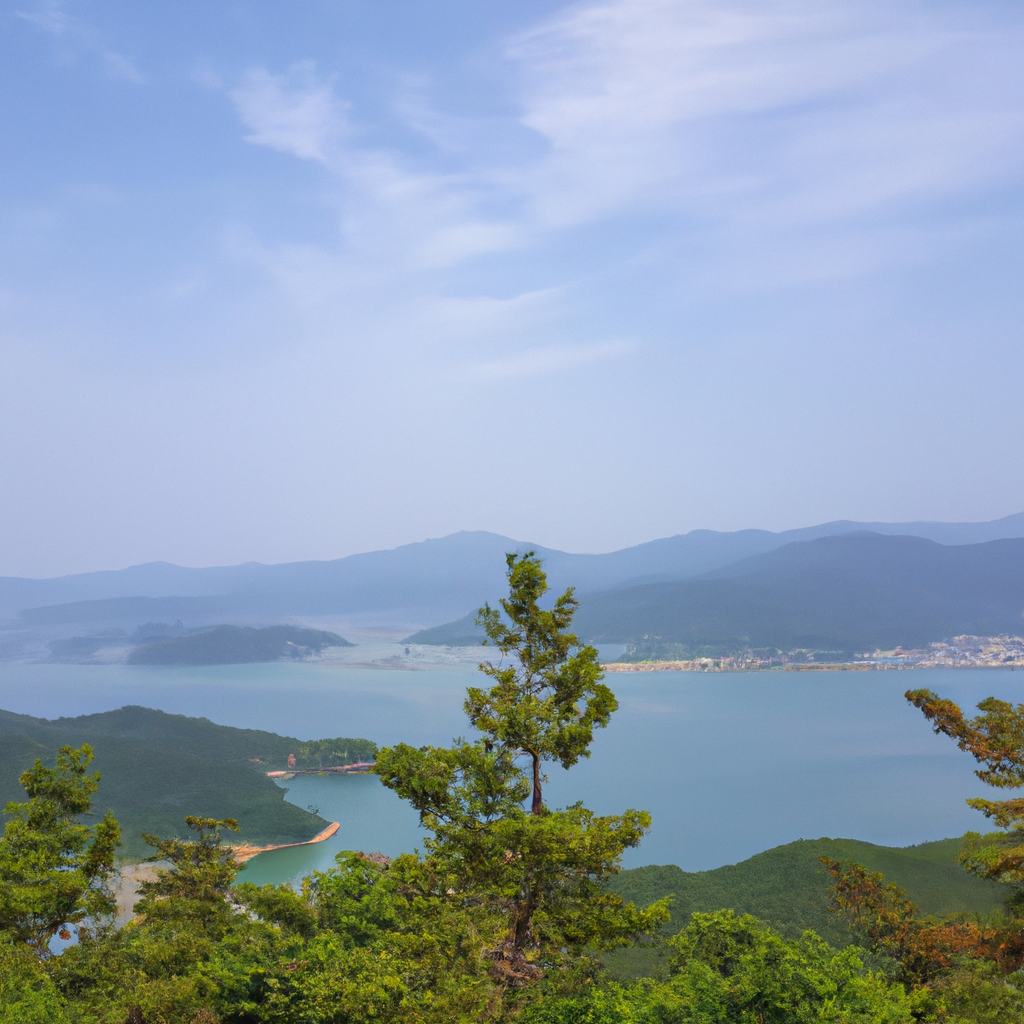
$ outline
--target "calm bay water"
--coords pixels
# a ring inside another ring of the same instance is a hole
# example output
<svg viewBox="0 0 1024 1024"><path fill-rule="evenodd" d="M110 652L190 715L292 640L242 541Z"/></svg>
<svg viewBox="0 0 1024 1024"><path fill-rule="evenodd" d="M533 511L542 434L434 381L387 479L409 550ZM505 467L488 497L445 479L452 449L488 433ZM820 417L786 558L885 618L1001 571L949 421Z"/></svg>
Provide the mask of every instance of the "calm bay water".
<svg viewBox="0 0 1024 1024"><path fill-rule="evenodd" d="M1024 673L993 670L917 670L843 673L615 673L607 678L622 704L608 729L598 732L593 757L569 772L549 768L548 803L555 806L581 799L600 814L637 806L653 812L654 827L640 848L627 854L626 866L673 862L690 871L715 867L798 838L851 837L889 845L906 845L984 828L984 819L963 802L986 789L973 775L974 762L944 737L935 737L921 715L902 699L906 688L928 687L969 707L988 695L1024 702ZM27 665L0 663L0 708L48 718L97 712L132 703L210 719L224 725L265 729L298 737L365 736L381 743L444 744L467 729L461 706L465 687L479 677L470 667L412 672L318 664L194 667ZM287 880L330 865L339 849L379 850L392 855L421 843L416 815L373 777L298 777L287 783L289 799L303 807L313 804L342 827L333 839L317 846L269 853L252 860L244 877L255 882Z"/></svg>

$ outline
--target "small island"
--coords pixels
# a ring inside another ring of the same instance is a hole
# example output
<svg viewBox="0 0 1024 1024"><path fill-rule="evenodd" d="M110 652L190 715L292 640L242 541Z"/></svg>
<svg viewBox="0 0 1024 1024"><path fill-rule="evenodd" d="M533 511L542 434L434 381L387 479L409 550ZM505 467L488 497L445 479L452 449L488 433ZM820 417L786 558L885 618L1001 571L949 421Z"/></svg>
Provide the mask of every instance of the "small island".
<svg viewBox="0 0 1024 1024"><path fill-rule="evenodd" d="M320 653L325 647L350 647L354 645L336 633L288 625L271 626L260 628L232 625L218 625L177 636L154 637L134 648L128 656L128 663L136 665L211 665L268 662L284 659L303 660Z"/></svg>

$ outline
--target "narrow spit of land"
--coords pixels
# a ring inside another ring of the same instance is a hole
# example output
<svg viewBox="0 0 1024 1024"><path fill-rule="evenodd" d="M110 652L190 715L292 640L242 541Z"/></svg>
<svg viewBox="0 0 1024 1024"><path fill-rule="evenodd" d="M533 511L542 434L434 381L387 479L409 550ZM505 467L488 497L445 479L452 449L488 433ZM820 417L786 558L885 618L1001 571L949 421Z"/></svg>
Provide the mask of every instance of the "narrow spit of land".
<svg viewBox="0 0 1024 1024"><path fill-rule="evenodd" d="M248 861L260 853L281 849L305 846L323 842L332 837L340 827L340 822L333 822L310 840L303 842L258 846L243 844L232 846L235 859L241 863Z"/></svg>
<svg viewBox="0 0 1024 1024"><path fill-rule="evenodd" d="M267 777L278 780L287 781L298 775L319 775L340 774L349 775L370 773L375 766L375 762L359 762L338 766L318 767L302 769L275 770L266 772Z"/></svg>

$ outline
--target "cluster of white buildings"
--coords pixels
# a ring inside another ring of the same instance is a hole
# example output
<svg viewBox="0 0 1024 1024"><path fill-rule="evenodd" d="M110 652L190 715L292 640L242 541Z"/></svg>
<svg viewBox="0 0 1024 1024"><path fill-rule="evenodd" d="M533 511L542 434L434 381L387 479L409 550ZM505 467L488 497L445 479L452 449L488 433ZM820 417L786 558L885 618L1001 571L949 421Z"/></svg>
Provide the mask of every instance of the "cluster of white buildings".
<svg viewBox="0 0 1024 1024"><path fill-rule="evenodd" d="M1005 635L990 637L962 635L945 642L932 643L927 649L906 650L898 647L892 654L893 658L922 667L1024 667L1024 637Z"/></svg>

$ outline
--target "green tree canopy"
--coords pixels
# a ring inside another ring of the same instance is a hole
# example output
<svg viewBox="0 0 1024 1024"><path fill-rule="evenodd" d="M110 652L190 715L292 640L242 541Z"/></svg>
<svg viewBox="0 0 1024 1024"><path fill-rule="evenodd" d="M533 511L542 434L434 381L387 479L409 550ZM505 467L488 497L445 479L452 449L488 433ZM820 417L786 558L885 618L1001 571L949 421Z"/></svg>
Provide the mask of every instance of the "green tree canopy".
<svg viewBox="0 0 1024 1024"><path fill-rule="evenodd" d="M662 983L642 982L629 987L611 984L583 997L545 1001L527 1011L523 1024L915 1024L918 1001L899 985L866 971L859 952L854 946L838 952L810 931L800 939L785 939L756 918L727 911L694 914L690 924L671 940L670 979ZM972 1024L972 1017L927 1016L923 1019L958 1024ZM1003 1024L1020 1019L1007 1017Z"/></svg>
<svg viewBox="0 0 1024 1024"><path fill-rule="evenodd" d="M668 917L665 900L643 912L607 891L604 881L618 869L623 851L638 844L651 823L648 813L631 809L618 816L597 816L579 804L555 812L542 803L540 763L552 759L567 769L588 754L594 727L606 725L617 703L604 683L594 648L581 645L568 630L577 603L570 589L547 611L538 604L548 588L539 560L531 554L508 556L509 597L501 602L508 624L493 608L481 608L481 618L489 637L511 664L479 666L496 683L488 690L470 687L465 705L470 722L484 735L474 743L458 739L451 748L397 746L379 751L376 772L387 786L412 803L432 836L426 843L432 869L439 873L449 896L466 906L482 905L505 921L500 939L487 952L491 977L507 988L523 987L547 974L557 964L561 973L592 969L591 953L643 937ZM530 774L519 764L525 754ZM533 794L529 811L521 805Z"/></svg>
<svg viewBox="0 0 1024 1024"><path fill-rule="evenodd" d="M170 864L168 868L157 868L155 879L143 882L139 889L140 898L134 909L149 921L186 922L213 935L221 934L229 923L232 912L230 901L232 886L240 866L231 848L222 844L222 830L238 831L238 823L233 819L217 819L189 816L185 820L186 826L196 834L193 840L184 840L174 837L164 839L149 835L142 836L155 849L149 860Z"/></svg>
<svg viewBox="0 0 1024 1024"><path fill-rule="evenodd" d="M605 727L618 704L611 690L601 682L603 676L595 647L580 644L576 636L568 631L578 603L569 587L547 611L539 603L549 588L539 559L531 551L521 556L506 555L509 596L499 602L507 620L487 604L480 610L477 623L484 628L490 643L497 647L508 664L481 663L480 669L495 681L490 689L470 687L464 707L473 727L508 751L530 758L532 771L532 814L542 813L542 761L554 761L567 769L588 755L595 727Z"/></svg>
<svg viewBox="0 0 1024 1024"><path fill-rule="evenodd" d="M39 759L19 778L29 799L24 803L8 802L4 812L10 816L0 840L0 928L17 941L26 943L43 956L55 934L70 938L72 928L81 931L112 916L116 904L109 884L114 868L114 854L121 838L118 824L109 810L95 825L85 825L81 819L90 813L92 795L98 788L101 773L87 771L94 754L87 743L80 748L60 747L54 768L45 767Z"/></svg>

